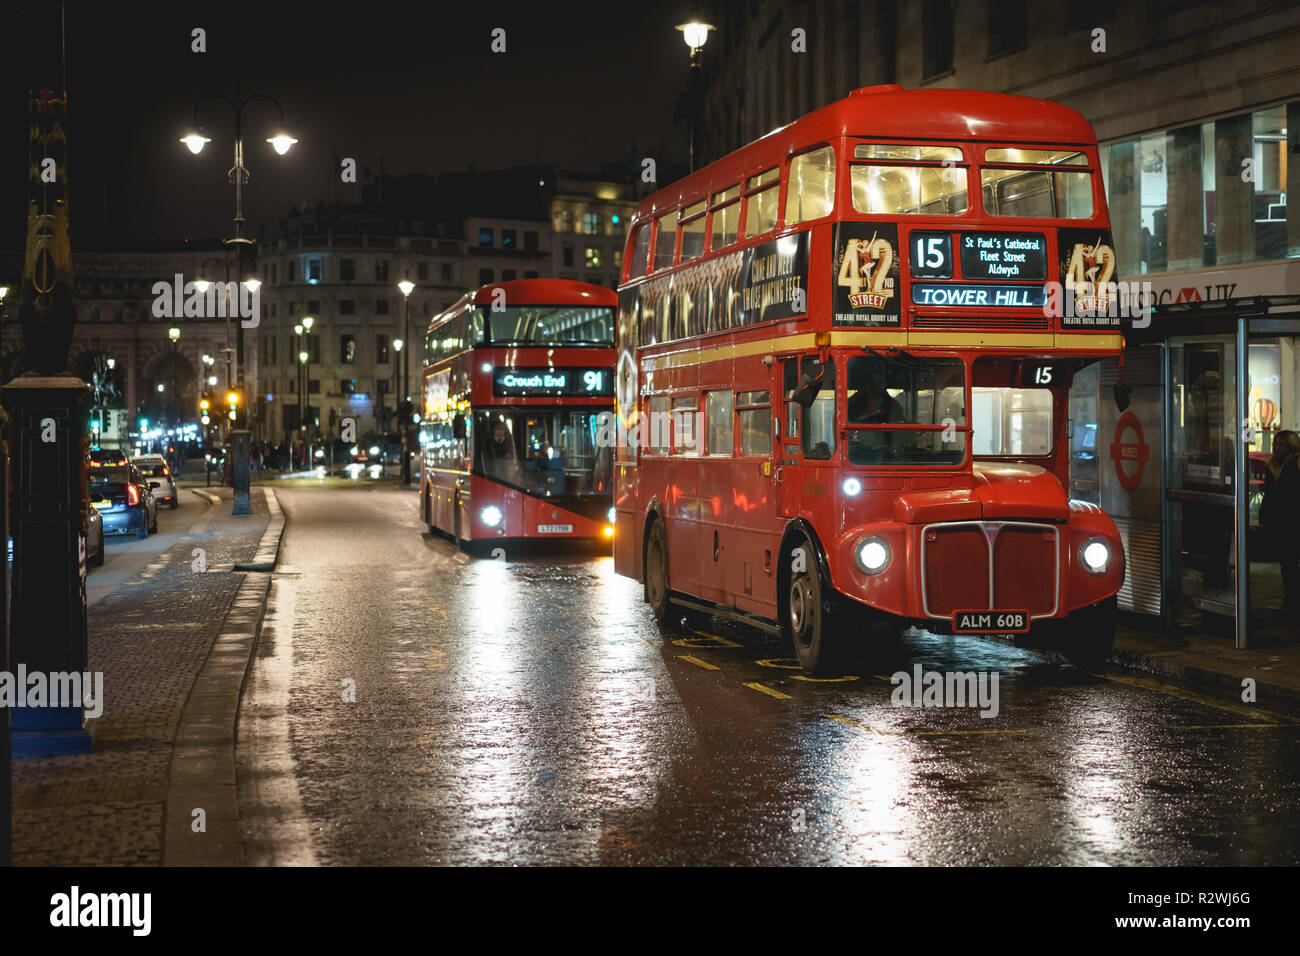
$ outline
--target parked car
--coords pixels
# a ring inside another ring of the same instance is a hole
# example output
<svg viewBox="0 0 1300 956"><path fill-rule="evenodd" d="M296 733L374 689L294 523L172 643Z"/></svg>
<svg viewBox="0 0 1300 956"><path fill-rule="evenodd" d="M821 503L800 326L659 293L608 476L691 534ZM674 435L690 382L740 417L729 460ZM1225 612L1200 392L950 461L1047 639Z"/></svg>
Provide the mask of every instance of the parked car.
<svg viewBox="0 0 1300 956"><path fill-rule="evenodd" d="M154 496L158 503L166 503L172 509L176 509L179 505L177 490L172 471L165 458L157 454L132 457L131 462L149 482L151 487L155 485Z"/></svg>
<svg viewBox="0 0 1300 956"><path fill-rule="evenodd" d="M91 470L102 468L128 464L128 459L126 453L119 449L94 449L89 452L89 466Z"/></svg>
<svg viewBox="0 0 1300 956"><path fill-rule="evenodd" d="M103 565L105 556L104 549L104 524L102 516L97 508L91 507L88 513L86 549L86 562L88 567L97 567Z"/></svg>
<svg viewBox="0 0 1300 956"><path fill-rule="evenodd" d="M91 475L90 490L91 502L103 518L103 534L133 534L142 539L157 531L157 508L150 481L144 478L134 466L127 464L96 469Z"/></svg>

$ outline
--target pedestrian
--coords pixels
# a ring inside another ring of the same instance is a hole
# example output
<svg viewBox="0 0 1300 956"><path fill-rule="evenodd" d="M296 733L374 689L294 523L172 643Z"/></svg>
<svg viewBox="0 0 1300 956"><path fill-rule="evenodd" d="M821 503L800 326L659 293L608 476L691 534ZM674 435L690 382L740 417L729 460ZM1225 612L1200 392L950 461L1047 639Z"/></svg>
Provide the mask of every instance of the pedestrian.
<svg viewBox="0 0 1300 956"><path fill-rule="evenodd" d="M1300 435L1291 430L1281 430L1274 434L1272 454L1267 464L1264 495L1260 511L1260 524L1272 546L1273 552L1280 565L1284 599L1282 614L1293 622L1300 611Z"/></svg>

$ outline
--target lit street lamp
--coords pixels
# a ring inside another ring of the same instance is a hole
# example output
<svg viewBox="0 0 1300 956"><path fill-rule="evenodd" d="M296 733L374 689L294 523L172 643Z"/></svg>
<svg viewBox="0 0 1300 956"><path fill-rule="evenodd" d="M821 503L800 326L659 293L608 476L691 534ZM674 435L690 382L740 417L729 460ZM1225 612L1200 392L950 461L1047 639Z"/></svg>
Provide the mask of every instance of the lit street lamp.
<svg viewBox="0 0 1300 956"><path fill-rule="evenodd" d="M400 346L398 348L399 356L402 360L400 371L404 372L404 385L399 392L399 419L401 424L402 482L405 486L411 485L411 467L410 463L411 453L409 437L413 407L410 397L410 382L409 355L402 358ZM410 341L409 314L409 298L416 285L406 278L397 284L404 298L404 308L403 331L405 341Z"/></svg>
<svg viewBox="0 0 1300 956"><path fill-rule="evenodd" d="M691 52L690 69L688 86L689 108L689 170L694 171L694 149L696 117L700 95L699 87L702 81L699 56L707 41L710 31L716 29L713 25L696 21L676 25L677 30L682 31L684 41Z"/></svg>
<svg viewBox="0 0 1300 956"><path fill-rule="evenodd" d="M230 107L234 114L234 162L227 179L235 186L235 236L226 242L236 247L236 274L250 291L256 291L260 284L257 280L244 277L244 247L253 243L243 235L244 216L242 206L243 187L249 180L249 172L244 165L242 127L243 110L254 100L269 100L279 112L280 126L267 140L278 155L285 155L297 140L284 130L284 111L279 101L265 93L256 93L244 98L232 98L222 94L208 94L196 101L193 112L193 127L181 140L194 155L198 155L210 139L199 125L199 109L210 100L220 100ZM247 431L247 401L244 410L232 419L232 424L241 434L235 436L232 474L234 493L233 515L251 514L249 483L249 435ZM236 327L236 390L241 396L245 394L245 375L244 326L242 318Z"/></svg>

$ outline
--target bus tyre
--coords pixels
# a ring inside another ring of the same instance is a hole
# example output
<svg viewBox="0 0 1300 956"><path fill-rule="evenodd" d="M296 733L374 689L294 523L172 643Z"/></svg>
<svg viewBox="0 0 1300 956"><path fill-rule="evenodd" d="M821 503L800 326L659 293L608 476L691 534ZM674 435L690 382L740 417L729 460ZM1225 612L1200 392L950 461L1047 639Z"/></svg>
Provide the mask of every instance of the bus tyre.
<svg viewBox="0 0 1300 956"><path fill-rule="evenodd" d="M665 622L668 616L670 604L669 599L668 558L663 521L656 519L653 523L647 536L645 552L645 571L644 576L645 600L650 606L656 621Z"/></svg>
<svg viewBox="0 0 1300 956"><path fill-rule="evenodd" d="M1082 670L1098 670L1104 667L1111 654L1114 645L1116 625L1117 598L1113 596L1097 604L1078 610L1062 623L1058 648L1067 661Z"/></svg>
<svg viewBox="0 0 1300 956"><path fill-rule="evenodd" d="M810 674L818 675L830 672L836 667L836 646L828 625L826 605L831 595L821 578L815 554L810 543L805 540L789 551L789 559L800 571L792 571L787 602L787 626L793 644L795 656L802 668ZM797 555L800 550L805 551L801 558Z"/></svg>

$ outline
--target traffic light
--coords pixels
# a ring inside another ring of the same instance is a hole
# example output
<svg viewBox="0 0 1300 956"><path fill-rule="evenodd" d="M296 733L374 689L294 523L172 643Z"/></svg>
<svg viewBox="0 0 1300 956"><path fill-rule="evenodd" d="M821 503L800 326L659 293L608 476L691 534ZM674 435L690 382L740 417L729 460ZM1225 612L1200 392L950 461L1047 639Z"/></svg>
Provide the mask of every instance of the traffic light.
<svg viewBox="0 0 1300 956"><path fill-rule="evenodd" d="M210 410L211 403L209 397L205 394L200 400L200 409L205 413Z"/></svg>

